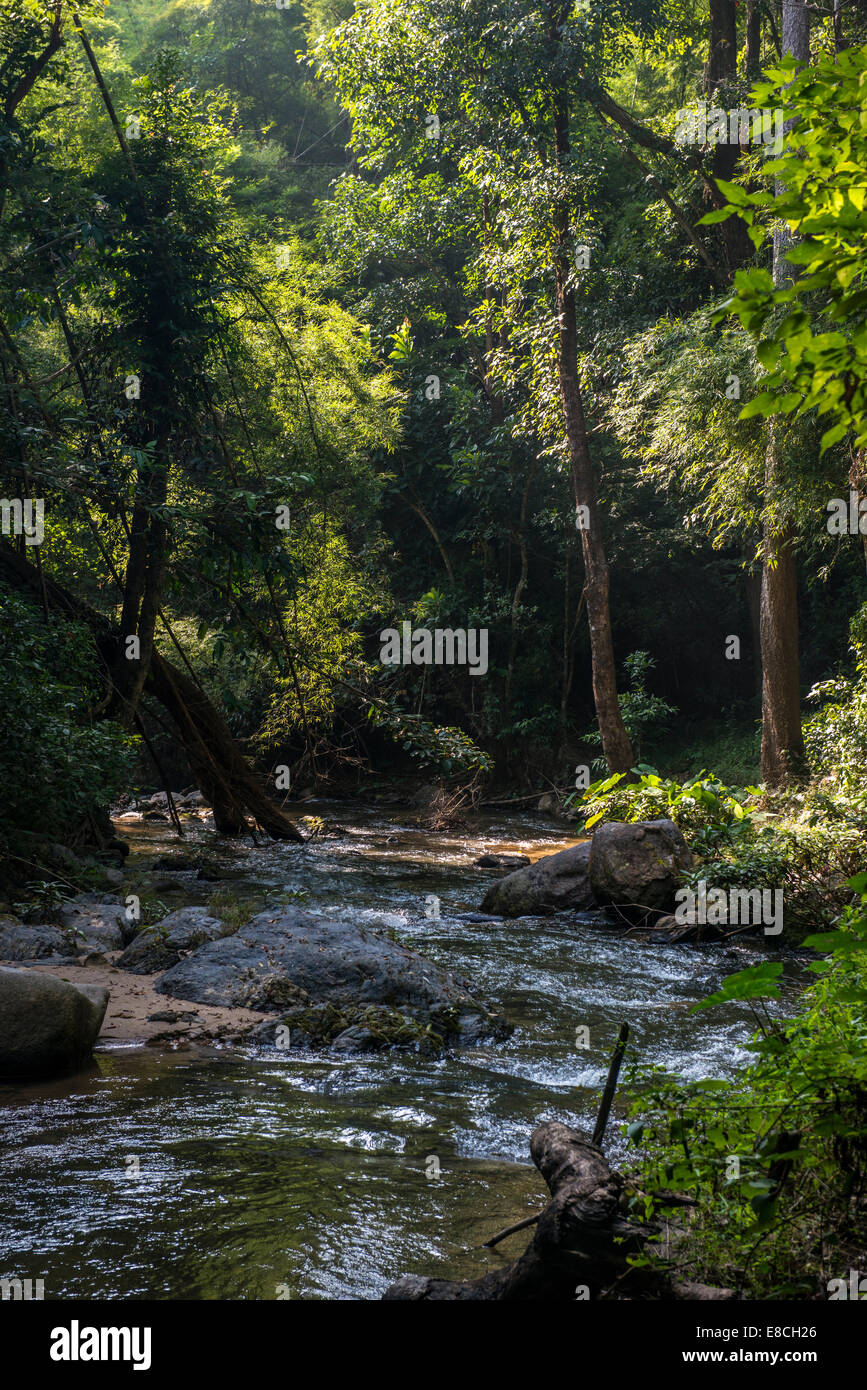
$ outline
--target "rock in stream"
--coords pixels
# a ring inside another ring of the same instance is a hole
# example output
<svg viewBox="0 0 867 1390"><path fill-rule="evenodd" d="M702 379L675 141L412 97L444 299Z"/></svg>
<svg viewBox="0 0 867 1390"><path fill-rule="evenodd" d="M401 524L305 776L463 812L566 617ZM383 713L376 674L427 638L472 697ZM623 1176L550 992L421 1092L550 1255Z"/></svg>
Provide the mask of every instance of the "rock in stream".
<svg viewBox="0 0 867 1390"><path fill-rule="evenodd" d="M75 986L52 976L21 970L0 967L0 1080L34 1080L64 1075L83 1067L89 1060L107 1008L110 991L102 986Z"/></svg>
<svg viewBox="0 0 867 1390"><path fill-rule="evenodd" d="M170 969L156 983L155 990L170 997L208 1004L245 1007L280 1016L256 1030L256 1040L294 1046L326 1043L353 1050L426 1041L436 1047L450 1042L467 1043L485 1037L505 1037L511 1030L505 1020L470 995L467 986L455 976L390 939L350 923L319 918L298 908L260 913L233 935L205 944ZM276 1030L280 1024L291 1033L290 1043Z"/></svg>

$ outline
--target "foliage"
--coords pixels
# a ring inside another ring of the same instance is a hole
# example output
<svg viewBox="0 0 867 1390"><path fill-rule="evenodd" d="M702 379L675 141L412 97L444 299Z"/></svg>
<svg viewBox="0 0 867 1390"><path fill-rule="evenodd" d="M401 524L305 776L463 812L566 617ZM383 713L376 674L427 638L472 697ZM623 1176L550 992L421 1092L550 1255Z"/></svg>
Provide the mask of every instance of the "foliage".
<svg viewBox="0 0 867 1390"><path fill-rule="evenodd" d="M802 816L791 820L771 818L770 811L752 812L750 824L741 835L709 838L698 836L692 844L703 857L696 867L684 875L684 882L693 887L702 879L715 888L778 889L783 892L786 938L800 940L819 925L828 923L839 913L847 895L844 885L848 877L858 869L862 860L863 828L834 823L808 824Z"/></svg>
<svg viewBox="0 0 867 1390"><path fill-rule="evenodd" d="M688 1230L676 1240L678 1275L732 1287L748 1298L806 1298L826 1295L829 1279L844 1277L867 1235L864 1198L867 1191L867 983L867 873L849 880L850 903L841 913L834 931L809 938L807 944L826 954L807 967L818 979L808 988L793 1019L786 1021L773 1013L784 969L779 962L767 962L729 976L722 989L695 1008L719 1007L734 1001L749 1001L760 1024L747 1048L755 1060L729 1081L689 1082L660 1074L635 1076L641 1090L633 1095L629 1136L644 1148L634 1206L644 1214L666 1204L664 1191L673 1187L697 1199Z"/></svg>
<svg viewBox="0 0 867 1390"><path fill-rule="evenodd" d="M0 626L7 635L3 661L0 665L0 724L5 732L0 745L0 784L4 790L0 808L0 830L5 836L20 828L59 838L112 800L128 778L133 741L124 737L114 724L96 722L89 711L100 699L100 682L88 632L58 616L47 620L36 606L0 588Z"/></svg>
<svg viewBox="0 0 867 1390"><path fill-rule="evenodd" d="M647 677L656 664L649 652L639 650L626 657L624 663L628 687L620 693L619 701L623 720L637 759L641 757L642 750L649 735L660 735L668 728L670 718L677 713L676 709L660 697L651 693L647 688ZM597 728L586 734L588 742L601 745L601 737Z"/></svg>
<svg viewBox="0 0 867 1390"><path fill-rule="evenodd" d="M584 819L584 830L590 829L602 820L637 821L665 816L673 820L696 849L706 848L739 838L751 830L754 813L749 809L750 798L758 794L759 788L738 789L727 787L706 771L683 783L661 777L651 766L639 765L629 774L617 774L594 783L576 798L572 798Z"/></svg>
<svg viewBox="0 0 867 1390"><path fill-rule="evenodd" d="M489 771L493 765L490 755L479 749L463 731L454 727L433 726L426 720L403 712L395 707L378 702L369 706L368 715L374 726L381 729L402 746L412 759L422 765L431 764L447 774L463 774Z"/></svg>
<svg viewBox="0 0 867 1390"><path fill-rule="evenodd" d="M811 690L809 699L821 703L821 708L805 723L805 742L811 765L816 773L822 775L818 790L825 814L867 824L867 782L864 772L867 761L867 604L853 618L850 631L856 662L855 678L841 676L818 683Z"/></svg>
<svg viewBox="0 0 867 1390"><path fill-rule="evenodd" d="M783 154L764 167L779 180L776 195L725 183L728 207L708 215L705 222L736 215L745 221L757 247L769 236L768 218L783 219L798 245L783 247L786 261L804 272L792 283L775 285L769 272L761 267L739 272L730 309L760 340L756 355L767 371L760 393L744 407L740 418L815 411L829 423L820 443L823 451L853 433L855 448L867 447L867 332L865 328L867 236L864 213L867 191L867 127L864 114L864 94L867 83L867 48L849 47L831 57L823 55L801 72L791 56L780 61L755 88L752 99L760 105L793 109L798 119L786 138Z"/></svg>

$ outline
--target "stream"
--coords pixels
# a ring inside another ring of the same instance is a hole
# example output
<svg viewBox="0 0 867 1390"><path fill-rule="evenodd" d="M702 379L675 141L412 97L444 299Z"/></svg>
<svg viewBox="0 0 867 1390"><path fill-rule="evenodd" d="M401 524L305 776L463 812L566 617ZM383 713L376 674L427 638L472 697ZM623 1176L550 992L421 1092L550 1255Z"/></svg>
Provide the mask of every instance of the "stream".
<svg viewBox="0 0 867 1390"><path fill-rule="evenodd" d="M477 814L462 831L431 834L416 828L413 812L321 800L302 809L339 822L341 833L305 845L229 846L195 821L182 846L161 822L119 826L131 843L130 872L171 852L207 856L244 875L230 883L202 883L192 871L172 875L176 890L158 894L171 907L206 901L217 890L267 898L288 893L311 912L385 931L458 974L517 1025L512 1038L435 1058L400 1052L347 1056L226 1047L173 1052L101 1042L95 1068L70 1079L25 1087L0 1086L0 1275L44 1279L46 1299L372 1299L402 1273L469 1279L509 1260L524 1248L526 1232L488 1252L480 1242L543 1205L547 1189L529 1158L529 1134L545 1118L592 1130L601 1085L620 1023L628 1021L639 1058L689 1077L724 1077L748 1057L738 1048L752 1030L749 1008L736 1004L690 1016L688 1006L718 987L724 976L769 955L752 947L660 946L599 930L570 916L467 922L497 872L475 868L472 861L485 852L520 852L536 858L576 842L545 818ZM617 1104L605 1143L613 1165L626 1156ZM784 993L795 1000L797 969L788 962ZM439 898L439 919L424 916L429 895ZM590 1047L578 1047L576 1029L589 1028Z"/></svg>

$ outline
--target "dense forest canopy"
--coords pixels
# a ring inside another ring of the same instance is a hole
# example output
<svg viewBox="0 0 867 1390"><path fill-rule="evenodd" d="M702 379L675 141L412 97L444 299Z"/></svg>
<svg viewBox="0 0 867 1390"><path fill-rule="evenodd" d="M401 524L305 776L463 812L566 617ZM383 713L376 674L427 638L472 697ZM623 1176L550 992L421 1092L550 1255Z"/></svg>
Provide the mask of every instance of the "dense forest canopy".
<svg viewBox="0 0 867 1390"><path fill-rule="evenodd" d="M849 622L859 604L863 559L858 539L825 528L826 504L860 481L859 403L822 431L830 371L843 398L857 366L858 278L837 307L834 279L858 274L852 250L821 239L824 291L808 273L787 336L833 327L827 354L854 353L845 365L803 354L794 392L759 343L774 251L766 235L783 184L768 164L776 149L737 127L736 143L679 141L684 113L748 110L755 77L779 61L780 21L758 4L495 5L174 3L127 0L111 6L4 4L3 256L4 494L44 499L45 542L17 553L140 646L133 661L122 642L103 660L111 687L87 707L133 731L152 722L151 650L189 667L260 761L296 765L301 780L342 779L386 756L390 735L441 774L487 772L521 783L541 765L553 785L569 785L576 762L625 772L638 757L665 755L683 775L715 755L725 773L753 779L762 666L762 579L785 570L801 624L765 639L765 737L781 702L798 704L792 763L765 750L769 785L799 773L801 698L846 668ZM417 627L486 630L491 658L483 682L458 667L382 667L379 632L407 620ZM860 9L813 22L812 55L860 93ZM832 131L810 152L823 178L834 167L836 207L853 179ZM805 178L784 193L794 229L821 215L819 186ZM813 127L840 97L808 79ZM763 109L780 112L790 75L757 91ZM738 316L720 313L738 280ZM769 439L780 463L767 473Z"/></svg>
<svg viewBox="0 0 867 1390"><path fill-rule="evenodd" d="M367 5L161 4L132 0L112 6L4 4L3 256L4 494L44 498L46 540L21 556L141 645L135 662L121 643L105 661L112 688L91 705L130 731L151 720L150 650L188 665L259 759L334 782L387 756L389 734L441 773L489 771L520 783L538 766L561 787L577 762L624 772L637 756L666 755L682 775L720 756L742 781L754 773L761 664L762 555L771 535L785 536L801 618L764 669L786 702L843 671L863 570L859 542L825 528L825 505L859 479L860 442L851 412L823 434L824 363L803 411L758 346L756 307L773 251L755 232L773 219L775 186L764 141L690 145L677 139L684 112L747 109L755 76L779 60L779 20L761 6L705 5ZM382 667L379 632L408 619L416 627L487 630L491 659L483 682L459 668ZM813 22L812 53L859 89L860 10ZM833 277L849 273L826 247L824 295L805 277L798 327L834 320ZM854 285L834 329L849 341L860 302ZM815 187L789 190L809 228ZM756 95L773 112L786 94L784 78ZM780 408L771 425L742 406L758 399ZM769 429L780 460L776 482L765 477ZM743 312L721 316L737 274ZM769 783L790 775L778 758L763 767ZM810 87L813 117L835 99ZM731 212L753 198L752 227ZM835 370L843 395L854 363ZM839 200L851 178L839 157ZM776 694L765 689L765 734Z"/></svg>

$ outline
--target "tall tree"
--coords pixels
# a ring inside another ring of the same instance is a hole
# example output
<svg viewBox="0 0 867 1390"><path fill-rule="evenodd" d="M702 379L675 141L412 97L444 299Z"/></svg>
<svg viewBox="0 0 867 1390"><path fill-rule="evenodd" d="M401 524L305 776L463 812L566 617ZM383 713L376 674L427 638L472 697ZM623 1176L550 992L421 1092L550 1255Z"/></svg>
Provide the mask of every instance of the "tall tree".
<svg viewBox="0 0 867 1390"><path fill-rule="evenodd" d="M799 667L798 580L792 522L780 514L779 501L785 490L778 431L772 422L766 461L766 517L763 539L763 563L760 622L763 678L762 697L762 773L765 784L776 789L802 776L804 760ZM806 0L783 0L781 43L784 57L790 55L803 65L810 61L810 13ZM775 287L783 287L794 277L785 253L793 243L785 223L774 229L773 276ZM795 117L786 122L787 131L795 125ZM778 182L777 195L783 192Z"/></svg>
<svg viewBox="0 0 867 1390"><path fill-rule="evenodd" d="M737 47L736 0L710 0L709 17L709 50L706 85L708 92L713 92L719 85L724 84L735 70Z"/></svg>
<svg viewBox="0 0 867 1390"><path fill-rule="evenodd" d="M553 216L557 327L557 373L562 410L568 445L576 514L582 521L581 536L591 654L594 701L605 758L611 773L629 771L634 761L632 745L620 712L611 626L609 574L579 373L579 336L574 271L575 248L570 230L571 211L568 196L558 199ZM549 9L553 80L551 102L554 136L554 165L563 178L563 188L568 188L571 159L570 130L571 107L566 64L559 55L562 44L562 15L555 15L553 6Z"/></svg>
<svg viewBox="0 0 867 1390"><path fill-rule="evenodd" d="M642 28L655 7L637 0L610 7L543 0L510 0L487 12L449 0L430 5L413 0L375 0L321 41L316 53L321 74L333 80L353 120L355 141L368 168L422 171L437 157L480 193L493 229L479 252L476 327L488 337L492 323L498 331L500 374L530 391L524 419L534 416L537 436L569 466L584 561L594 697L605 757L612 771L628 771L634 758L619 707L610 614L608 567L581 380L578 300L582 259L579 228L588 218L581 191L590 160L575 148L582 70L596 71L622 39L614 36L618 20ZM426 138L435 119L437 139Z"/></svg>
<svg viewBox="0 0 867 1390"><path fill-rule="evenodd" d="M747 76L753 78L759 74L761 60L762 18L761 0L747 0L745 44L745 68Z"/></svg>
<svg viewBox="0 0 867 1390"><path fill-rule="evenodd" d="M724 97L727 90L732 90L737 77L737 0L710 0L708 48L705 89L708 99L712 101L719 94ZM726 261L730 273L751 259L753 249L743 224L739 219L733 218L725 222L722 230ZM740 145L730 138L715 144L712 162L713 180L733 180L740 155ZM725 100L721 103L727 108L732 104Z"/></svg>

